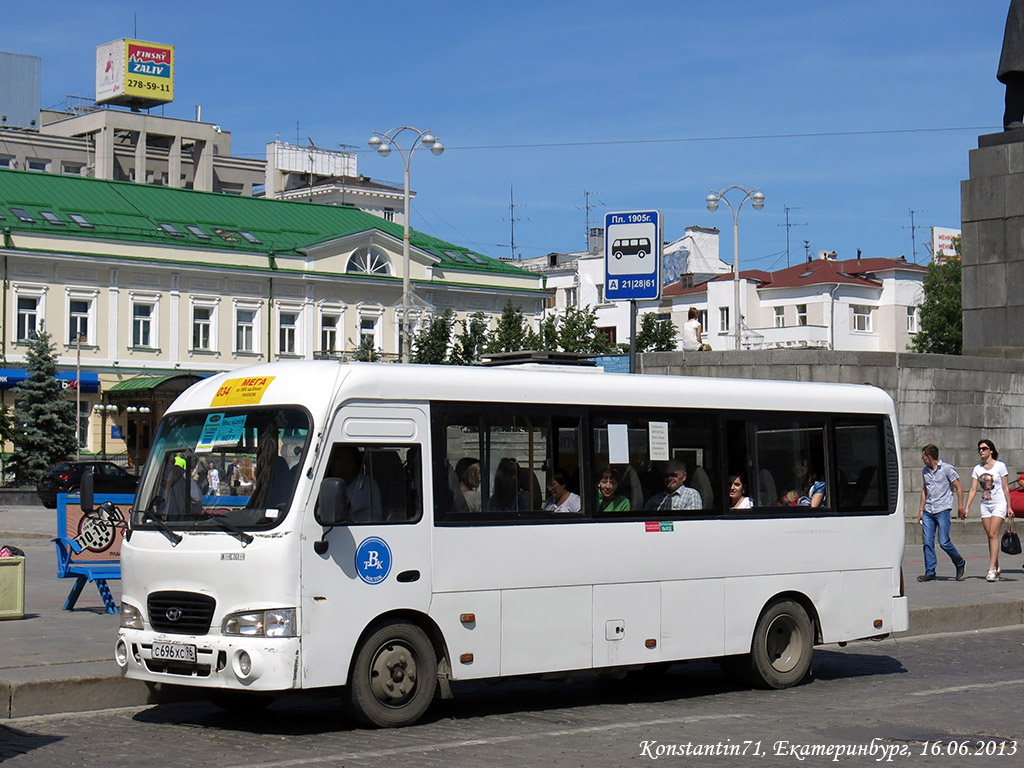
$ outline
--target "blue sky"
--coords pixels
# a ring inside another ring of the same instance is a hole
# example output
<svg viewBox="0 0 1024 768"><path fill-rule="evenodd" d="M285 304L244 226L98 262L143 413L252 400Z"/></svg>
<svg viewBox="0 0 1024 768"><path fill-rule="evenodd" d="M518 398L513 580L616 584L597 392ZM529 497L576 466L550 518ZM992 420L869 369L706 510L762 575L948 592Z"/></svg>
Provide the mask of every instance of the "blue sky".
<svg viewBox="0 0 1024 768"><path fill-rule="evenodd" d="M592 226L612 211L657 209L664 213L666 239L675 239L690 225L722 229L722 254L732 261L731 216L724 205L713 215L703 205L707 193L733 184L761 188L768 201L760 213L745 205L740 216L741 268L775 269L786 266L785 206L791 207L790 260L800 261L808 239L811 251L834 250L840 257L912 255L910 209L917 211L917 260L926 260L927 226L960 226L960 181L968 177L968 153L982 133L996 132L1001 124L1003 87L994 79L1009 0L862 0L853 4L813 1L537 2L315 2L308 0L145 4L51 0L43 5L8 3L0 31L0 50L42 57L42 106L62 108L67 94L93 95L95 46L125 36L160 42L176 45L176 101L162 109L169 116L193 118L198 104L205 119L231 131L233 154L261 157L274 138L331 148L357 144L360 172L383 180L402 180L399 154L383 159L365 147L371 133L407 124L436 133L448 149L441 157L418 151L412 161L413 227L497 257L510 255L509 189L515 186L515 244L523 257L585 247L584 191L590 191Z"/></svg>

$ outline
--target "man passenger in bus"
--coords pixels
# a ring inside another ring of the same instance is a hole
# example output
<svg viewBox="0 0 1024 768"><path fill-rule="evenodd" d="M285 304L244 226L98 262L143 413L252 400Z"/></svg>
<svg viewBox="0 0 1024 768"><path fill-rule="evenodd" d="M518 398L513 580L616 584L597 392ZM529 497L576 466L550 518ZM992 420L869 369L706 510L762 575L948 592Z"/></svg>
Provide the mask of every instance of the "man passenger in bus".
<svg viewBox="0 0 1024 768"><path fill-rule="evenodd" d="M644 506L644 510L651 511L668 511L699 510L703 509L703 502L699 492L684 485L687 475L686 465L682 462L677 460L671 460L666 463L663 479L665 486L665 490L652 496Z"/></svg>
<svg viewBox="0 0 1024 768"><path fill-rule="evenodd" d="M330 458L326 476L340 478L345 482L350 512L350 519L355 522L383 521L383 515L380 489L374 479L362 471L363 452L353 444L343 443L335 445Z"/></svg>
<svg viewBox="0 0 1024 768"><path fill-rule="evenodd" d="M544 504L543 509L558 514L579 514L582 510L581 499L579 495L568 490L568 476L562 469L556 469L551 475L547 485L549 495Z"/></svg>
<svg viewBox="0 0 1024 768"><path fill-rule="evenodd" d="M505 457L500 460L496 469L489 508L494 511L524 511L530 509L529 494L525 490L519 488L519 468L516 460L510 457Z"/></svg>

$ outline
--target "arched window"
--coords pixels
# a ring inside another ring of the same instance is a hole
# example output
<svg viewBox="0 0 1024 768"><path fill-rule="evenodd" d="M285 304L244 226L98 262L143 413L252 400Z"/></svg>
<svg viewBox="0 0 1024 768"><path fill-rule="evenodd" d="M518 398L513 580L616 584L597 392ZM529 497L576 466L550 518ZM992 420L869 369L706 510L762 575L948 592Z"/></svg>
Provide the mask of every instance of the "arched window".
<svg viewBox="0 0 1024 768"><path fill-rule="evenodd" d="M346 272L351 273L378 275L392 275L391 262L386 253L378 247L372 246L364 246L355 250L349 260Z"/></svg>

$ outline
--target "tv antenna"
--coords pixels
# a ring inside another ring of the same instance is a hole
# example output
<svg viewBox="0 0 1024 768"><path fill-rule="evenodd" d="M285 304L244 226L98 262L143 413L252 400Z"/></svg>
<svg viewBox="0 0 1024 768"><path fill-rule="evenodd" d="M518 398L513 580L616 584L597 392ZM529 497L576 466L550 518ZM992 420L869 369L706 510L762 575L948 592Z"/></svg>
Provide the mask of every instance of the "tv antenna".
<svg viewBox="0 0 1024 768"><path fill-rule="evenodd" d="M915 214L927 212L926 210L920 210L910 209L909 211L911 223L909 229L911 230L912 246L912 255L913 263L917 264L916 247L916 229L921 228L921 227L915 224ZM906 229L909 227L904 227L902 228Z"/></svg>
<svg viewBox="0 0 1024 768"><path fill-rule="evenodd" d="M784 206L786 220L785 224L780 224L776 226L785 226L787 231L786 236L787 245L786 249L787 263L787 267L791 266L790 257L790 231L793 226L806 226L806 222L794 223L790 221L790 211L795 210L801 210L801 207ZM805 241L805 249L806 247L807 241Z"/></svg>
<svg viewBox="0 0 1024 768"><path fill-rule="evenodd" d="M517 258L514 233L516 221L529 221L529 218L520 218L515 215L515 209L519 207L524 207L523 204L518 204L514 202L514 185L510 183L509 216L506 220L510 223L510 257L513 261Z"/></svg>
<svg viewBox="0 0 1024 768"><path fill-rule="evenodd" d="M590 244L590 212L592 208L603 207L606 205L602 202L590 203L590 196L600 194L584 190L585 205L581 208L585 211L585 240L587 249L589 252ZM578 205L577 210L581 209Z"/></svg>

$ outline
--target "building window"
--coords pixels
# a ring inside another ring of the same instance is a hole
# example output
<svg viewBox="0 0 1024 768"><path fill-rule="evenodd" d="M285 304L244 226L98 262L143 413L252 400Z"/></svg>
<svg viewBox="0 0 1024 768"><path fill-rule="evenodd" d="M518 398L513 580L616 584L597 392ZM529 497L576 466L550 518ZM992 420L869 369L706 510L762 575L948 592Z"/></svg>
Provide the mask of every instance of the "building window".
<svg viewBox="0 0 1024 768"><path fill-rule="evenodd" d="M379 275L391 275L391 261L383 250L374 246L364 246L355 250L349 260L346 270L349 273Z"/></svg>
<svg viewBox="0 0 1024 768"><path fill-rule="evenodd" d="M39 328L40 298L19 296L17 300L17 332L16 340L21 341L28 341L35 339Z"/></svg>
<svg viewBox="0 0 1024 768"><path fill-rule="evenodd" d="M0 167L5 168L16 168L15 158L13 156L5 155L0 155Z"/></svg>
<svg viewBox="0 0 1024 768"><path fill-rule="evenodd" d="M82 175L84 164L63 161L61 164L61 173L65 175Z"/></svg>
<svg viewBox="0 0 1024 768"><path fill-rule="evenodd" d="M596 335L607 339L609 345L615 345L617 341L617 330L615 326L609 326L605 327L600 327L596 328Z"/></svg>
<svg viewBox="0 0 1024 768"><path fill-rule="evenodd" d="M32 158L26 159L26 169L30 171L47 172L49 167L49 161L44 159Z"/></svg>
<svg viewBox="0 0 1024 768"><path fill-rule="evenodd" d="M605 303L604 292L604 285L602 284L595 285L597 297L597 304L600 305Z"/></svg>
<svg viewBox="0 0 1024 768"><path fill-rule="evenodd" d="M68 344L89 343L89 320L91 305L91 301L80 299L70 299L68 306L69 327L68 338Z"/></svg>
<svg viewBox="0 0 1024 768"><path fill-rule="evenodd" d="M212 351L212 321L213 307L194 306L193 311L192 334L192 346L193 350L202 351Z"/></svg>
<svg viewBox="0 0 1024 768"><path fill-rule="evenodd" d="M918 321L918 309L915 307L907 307L907 331L912 334L916 334L919 330Z"/></svg>
<svg viewBox="0 0 1024 768"><path fill-rule="evenodd" d="M785 326L784 307L780 306L777 306L773 308L774 310L774 328L782 328Z"/></svg>
<svg viewBox="0 0 1024 768"><path fill-rule="evenodd" d="M371 349L377 349L377 332L378 318L374 317L364 317L360 317L360 347L367 346Z"/></svg>
<svg viewBox="0 0 1024 768"><path fill-rule="evenodd" d="M256 310L252 309L236 309L236 352L250 353L255 352L255 340Z"/></svg>
<svg viewBox="0 0 1024 768"><path fill-rule="evenodd" d="M393 222L395 218L395 208L384 208L383 213L383 217L386 221Z"/></svg>
<svg viewBox="0 0 1024 768"><path fill-rule="evenodd" d="M136 302L132 308L132 346L139 348L152 348L156 345L153 330L155 313L153 304Z"/></svg>
<svg viewBox="0 0 1024 768"><path fill-rule="evenodd" d="M799 304L796 306L797 316L797 325L802 326L808 326L807 304Z"/></svg>
<svg viewBox="0 0 1024 768"><path fill-rule="evenodd" d="M340 316L336 314L322 314L321 319L320 350L324 352L330 352L339 351L338 346L338 330L340 323Z"/></svg>
<svg viewBox="0 0 1024 768"><path fill-rule="evenodd" d="M90 403L83 400L79 400L78 405L78 427L79 449L89 449L89 432L90 418L92 410Z"/></svg>
<svg viewBox="0 0 1024 768"><path fill-rule="evenodd" d="M871 307L863 305L851 305L853 313L853 330L859 332L872 332L872 326Z"/></svg>
<svg viewBox="0 0 1024 768"><path fill-rule="evenodd" d="M565 304L566 308L577 306L578 289L575 287L565 289Z"/></svg>
<svg viewBox="0 0 1024 768"><path fill-rule="evenodd" d="M297 353L296 344L296 329L298 321L298 314L294 312L282 312L279 313L279 354L289 355L293 355Z"/></svg>
<svg viewBox="0 0 1024 768"><path fill-rule="evenodd" d="M729 307L719 307L719 333L728 333L730 329L730 316Z"/></svg>

